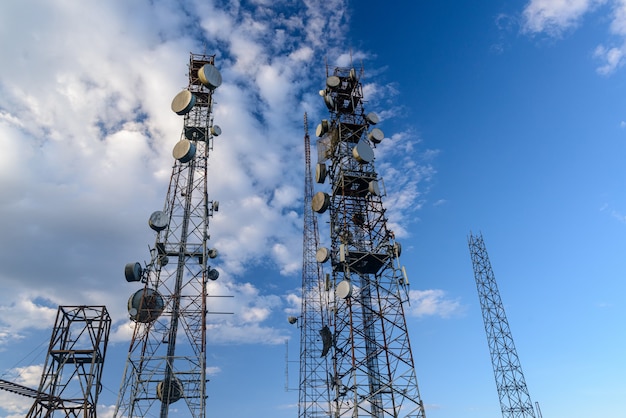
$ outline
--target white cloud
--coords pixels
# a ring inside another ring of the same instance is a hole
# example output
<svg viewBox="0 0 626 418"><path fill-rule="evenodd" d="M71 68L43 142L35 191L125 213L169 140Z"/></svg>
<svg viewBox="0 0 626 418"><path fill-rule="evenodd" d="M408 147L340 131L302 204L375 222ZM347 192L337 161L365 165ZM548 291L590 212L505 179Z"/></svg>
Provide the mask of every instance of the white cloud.
<svg viewBox="0 0 626 418"><path fill-rule="evenodd" d="M612 21L610 27L610 32L622 40L616 45L612 46L598 45L594 52L594 57L605 63L597 68L597 72L602 75L609 75L624 65L624 59L626 56L626 0L614 0Z"/></svg>
<svg viewBox="0 0 626 418"><path fill-rule="evenodd" d="M596 48L594 52L594 56L604 62L606 63L596 69L599 74L606 75L613 73L616 69L622 66L624 62L623 61L625 50L626 45L622 45L621 47L617 47L607 48L601 45Z"/></svg>
<svg viewBox="0 0 626 418"><path fill-rule="evenodd" d="M398 238L408 236L407 228L410 222L416 219L415 214L423 205L429 182L435 174L434 160L439 153L435 150L417 151L417 147L420 142L418 135L410 130L394 134L376 147L376 160L377 168L383 180L386 194L383 199L389 220L388 225Z"/></svg>
<svg viewBox="0 0 626 418"><path fill-rule="evenodd" d="M610 21L608 32L613 36L607 40L607 44L599 44L591 55L602 63L596 70L601 75L610 75L623 66L626 56L626 0L530 0L523 10L523 31L530 34L543 33L557 37L567 30L576 27L585 15L598 10L609 11L609 16L603 17L602 21ZM602 9L598 6L609 4L610 8Z"/></svg>
<svg viewBox="0 0 626 418"><path fill-rule="evenodd" d="M411 290L409 293L410 301L410 305L407 311L410 315L419 317L428 316L438 316L444 318L448 318L452 316L458 315L463 312L463 307L459 301L448 298L445 291L437 289L432 289L428 290Z"/></svg>
<svg viewBox="0 0 626 418"><path fill-rule="evenodd" d="M560 35L563 31L575 26L584 15L598 5L604 4L607 0L530 0L525 7L523 13L523 30L529 33L533 33L546 32L552 35Z"/></svg>
<svg viewBox="0 0 626 418"><path fill-rule="evenodd" d="M40 382L43 369L43 364L21 367L15 367L2 374L2 379L13 382L20 385L32 388L37 388ZM5 418L18 417L24 417L33 403L33 399L5 391L0 389L0 404L2 409L11 414Z"/></svg>
<svg viewBox="0 0 626 418"><path fill-rule="evenodd" d="M18 384L29 387L34 388L38 387L39 383L40 383L43 370L43 364L36 365L32 365L24 367L19 367L12 369L10 374L12 375L11 380Z"/></svg>
<svg viewBox="0 0 626 418"><path fill-rule="evenodd" d="M155 240L145 221L152 211L162 208L172 165L171 149L180 136L183 120L169 109L171 98L185 86L189 50L214 52L225 83L215 93L215 123L223 128L210 159L210 199L220 201L220 209L211 220L211 244L221 252L215 263L222 277L211 285L213 294L231 295L235 298L211 298L210 309L234 315L211 315L218 343L249 342L280 343L286 336L271 324L275 314L294 309L292 299L270 294L288 278L298 277L302 259L303 111L313 120L328 116L317 92L325 80L325 56L332 65L369 59L364 51L345 52L343 41L348 19L345 0L307 0L303 3L281 2L281 12L259 0L248 9L233 1L222 7L210 1L180 5L175 2L105 2L67 5L60 1L32 1L0 3L0 157L0 216L5 220L0 245L11 250L0 253L0 283L11 291L0 295L0 350L28 329L47 329L52 325L57 305L106 304L114 321L110 343L129 341L131 330L125 303L137 287L124 281L123 264L150 258L147 249ZM408 156L401 164L412 175L401 179L391 165L392 157L415 153L416 135L409 133L376 149L382 175L386 177L394 229L403 231L402 208L419 208L419 183L433 174L432 166L422 167ZM378 86L370 80L373 69L367 87L372 105L395 94L392 85ZM264 277L246 277L257 269L276 274L270 287ZM396 113L381 108L388 119Z"/></svg>
<svg viewBox="0 0 626 418"><path fill-rule="evenodd" d="M213 376L218 374L221 373L221 368L216 366L210 366L206 368L206 374L210 376Z"/></svg>

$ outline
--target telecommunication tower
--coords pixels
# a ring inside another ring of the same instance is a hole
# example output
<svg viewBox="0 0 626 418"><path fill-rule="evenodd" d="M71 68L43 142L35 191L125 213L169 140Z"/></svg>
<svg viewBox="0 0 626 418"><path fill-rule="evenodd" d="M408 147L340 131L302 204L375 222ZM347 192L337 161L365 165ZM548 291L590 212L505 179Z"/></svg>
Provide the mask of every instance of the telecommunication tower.
<svg viewBox="0 0 626 418"><path fill-rule="evenodd" d="M329 192L319 191L312 198L312 209L319 214L329 211L330 217L330 249L321 246L316 253L316 260L321 263L330 262L331 275L325 285L330 294L330 325L320 331L322 339L322 356L330 356L332 365L331 376L331 413L333 417L424 417L425 413L419 391L403 305L408 299L408 277L399 260L401 247L388 227L382 200L384 188L374 166L374 147L384 139L384 132L374 126L380 121L375 113L364 113L362 85L354 68L336 67L331 75L327 70L326 88L320 91L331 117L321 121L316 130L318 138L318 162L316 166L316 182L322 184L329 178Z"/></svg>
<svg viewBox="0 0 626 418"><path fill-rule="evenodd" d="M322 265L316 261L316 252L319 246L319 233L317 219L314 215L311 206L314 191L311 170L310 143L307 115L305 112L304 119L305 179L304 196L304 210L302 286L302 301L300 321L300 329L301 333L300 350L299 418L315 418L330 417L330 398L329 373L331 369L329 359L321 354L323 349L319 344L321 330L329 330L329 306L328 293L325 288ZM290 317L288 321L295 323L298 318Z"/></svg>
<svg viewBox="0 0 626 418"><path fill-rule="evenodd" d="M503 418L535 418L533 407L526 384L499 292L489 259L482 235L475 236L470 233L468 241L479 298L494 372Z"/></svg>
<svg viewBox="0 0 626 418"><path fill-rule="evenodd" d="M36 399L25 417L32 418L59 416L70 417L95 418L98 397L102 388L101 380L111 324L111 319L105 306L59 306L38 391L3 381L3 389L26 396Z"/></svg>
<svg viewBox="0 0 626 418"><path fill-rule="evenodd" d="M156 235L154 246L150 250L151 261L143 267L138 263L130 263L125 266L126 281L144 284L128 300L128 311L134 327L124 373L114 414L115 417L168 417L170 405L179 402L175 408L180 411L184 403L192 417L204 417L206 412L206 326L208 281L217 279L220 273L209 265L211 259L217 257L217 251L209 246L209 219L219 207L218 202L209 200L208 185L208 159L213 147L213 139L221 133L220 128L212 123L213 92L222 82L221 74L214 65L214 56L191 53L189 63L188 87L173 97L172 110L185 118L180 139L173 148L174 164L163 210L154 211L147 222Z"/></svg>

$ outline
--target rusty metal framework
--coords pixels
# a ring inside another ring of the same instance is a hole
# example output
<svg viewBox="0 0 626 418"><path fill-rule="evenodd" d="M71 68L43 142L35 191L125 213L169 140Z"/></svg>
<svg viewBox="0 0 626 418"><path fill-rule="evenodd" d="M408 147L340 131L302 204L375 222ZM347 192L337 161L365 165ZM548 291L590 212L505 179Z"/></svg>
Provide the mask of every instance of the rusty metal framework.
<svg viewBox="0 0 626 418"><path fill-rule="evenodd" d="M321 355L323 347L319 343L321 339L320 331L329 325L329 294L325 288L324 275L322 265L316 261L316 252L320 244L318 224L311 206L314 191L311 170L311 148L307 116L305 112L304 119L305 179L304 196L304 210L302 286L302 301L300 321L301 338L300 349L299 418L315 418L330 417L330 408L331 402L329 373L332 369L328 357Z"/></svg>
<svg viewBox="0 0 626 418"><path fill-rule="evenodd" d="M316 182L323 183L329 178L329 192L319 191L313 198L312 209L319 213L329 212L331 249L320 248L316 255L318 263L330 260L332 273L327 285L332 301L330 308L331 322L327 332L322 332L322 354L330 356L331 364L332 417L424 417L425 413L419 391L403 306L408 297L408 278L399 260L401 249L388 225L382 200L384 189L374 166L374 148L384 137L381 130L373 127L379 120L375 114L365 114L363 104L362 69L358 75L354 68L336 67L331 75L327 70L326 88L320 92L331 115L318 126L318 163L316 167Z"/></svg>
<svg viewBox="0 0 626 418"><path fill-rule="evenodd" d="M503 418L535 418L535 414L526 384L503 305L482 235L475 236L470 234L468 241L473 267L492 363Z"/></svg>
<svg viewBox="0 0 626 418"><path fill-rule="evenodd" d="M114 414L115 417L168 417L172 403L178 411L187 407L191 417L204 417L206 413L206 340L207 282L217 278L218 272L208 264L218 253L209 247L209 219L218 208L218 202L210 201L208 190L208 158L213 146L213 137L219 135L219 127L213 125L212 110L214 85L209 87L198 71L206 69L213 71L207 75L222 78L213 65L215 57L202 54L190 54L187 92L189 103L188 108L175 110L175 101L171 107L179 114L184 114L184 125L178 146L182 144L189 151L183 155L174 147L175 160L163 210L151 216L149 225L156 231L155 245L150 249L151 261L142 269L138 268L133 272L132 263L126 267L127 280L133 281L135 277L143 283L143 288L130 297L129 314L135 324L125 369Z"/></svg>
<svg viewBox="0 0 626 418"><path fill-rule="evenodd" d="M37 391L7 382L3 385L5 389L24 396L34 397L35 401L26 416L32 418L57 416L89 418L95 418L98 397L102 388L101 379L111 325L111 319L105 306L59 306L39 387Z"/></svg>

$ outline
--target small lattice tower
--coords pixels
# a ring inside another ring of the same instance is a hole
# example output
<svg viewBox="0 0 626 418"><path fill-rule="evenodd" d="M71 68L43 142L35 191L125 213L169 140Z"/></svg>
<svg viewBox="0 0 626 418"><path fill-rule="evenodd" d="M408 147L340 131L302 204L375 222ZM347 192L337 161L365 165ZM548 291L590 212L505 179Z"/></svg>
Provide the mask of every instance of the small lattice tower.
<svg viewBox="0 0 626 418"><path fill-rule="evenodd" d="M102 387L101 380L111 323L111 319L105 306L59 306L39 387L35 396L35 402L27 414L27 418L52 417L70 417L95 418L98 397Z"/></svg>
<svg viewBox="0 0 626 418"><path fill-rule="evenodd" d="M300 329L301 333L300 352L299 418L313 418L330 417L330 399L329 380L330 362L327 356L322 356L322 350L320 330L329 330L329 304L328 293L325 288L325 283L322 265L316 261L316 252L319 246L319 233L317 221L311 207L314 188L312 179L311 166L310 138L308 128L307 113L304 117L305 179L304 196L304 210L302 286L302 301L300 321Z"/></svg>
<svg viewBox="0 0 626 418"><path fill-rule="evenodd" d="M322 355L331 357L332 417L421 417L425 415L419 391L403 305L408 298L408 278L399 260L401 247L388 227L386 214L383 206L384 188L374 165L374 149L384 138L383 132L374 126L380 121L376 113L364 113L361 77L354 68L336 67L331 75L327 69L326 87L320 93L330 113L330 117L321 121L316 130L318 138L318 162L315 170L317 183L323 184L329 178L327 191L319 191L312 198L312 209L321 214L328 211L330 220L330 249L321 246L316 253L316 260L321 263L330 262L331 277L327 285L332 302L330 307L331 319L329 327L321 330Z"/></svg>
<svg viewBox="0 0 626 418"><path fill-rule="evenodd" d="M206 417L206 338L207 286L210 280L216 280L220 273L209 264L218 252L209 246L209 219L218 208L218 202L209 200L208 185L208 161L214 138L221 133L220 128L212 123L213 92L222 82L221 76L214 64L214 56L190 54L188 87L176 95L172 103L172 110L185 118L180 138L173 148L174 163L163 210L153 212L147 224L155 231L155 241L150 250L150 261L143 267L138 263L129 263L125 268L126 281L144 284L128 300L128 309L134 328L125 369L114 414L115 417L167 417L173 403L178 411L187 410L190 417Z"/></svg>
<svg viewBox="0 0 626 418"><path fill-rule="evenodd" d="M489 347L502 414L504 418L535 418L533 407L526 384L500 295L488 256L482 235L475 236L470 233L468 241L479 298Z"/></svg>

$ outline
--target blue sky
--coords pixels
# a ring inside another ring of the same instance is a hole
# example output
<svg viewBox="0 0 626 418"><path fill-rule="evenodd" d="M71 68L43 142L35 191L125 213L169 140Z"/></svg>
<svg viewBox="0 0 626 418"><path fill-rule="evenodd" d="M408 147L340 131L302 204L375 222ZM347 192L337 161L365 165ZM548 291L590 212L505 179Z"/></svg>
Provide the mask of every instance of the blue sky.
<svg viewBox="0 0 626 418"><path fill-rule="evenodd" d="M147 225L148 214L162 207L172 163L171 150L182 129L182 120L169 109L171 100L185 84L189 51L214 53L224 81L216 93L216 122L223 130L212 157L212 197L220 202L220 211L211 224L221 273L214 292L235 297L214 302L214 309L235 312L215 319L209 337L208 415L297 417L297 391L285 391L285 340L289 341L288 388L297 388L299 332L285 318L299 311L303 185L302 114L308 111L311 131L326 112L317 92L324 84L325 64L345 66L352 61L364 67L366 110L378 112L386 139L376 150L376 164L387 186L386 208L400 241L413 292L407 318L421 393L430 418L501 416L467 245L469 231L483 233L533 403L539 401L544 417L626 417L622 404L626 395L624 347L626 251L626 2L622 0L545 0L461 2L416 1L387 7L372 1L203 1L69 2L65 1L5 1L0 4L0 247L0 376L36 388L57 305L106 304L114 320L105 369L99 417L111 417L130 337L125 304L134 287L124 281L122 270L126 262L146 260L154 235ZM24 417L30 400L0 392L0 418Z"/></svg>

